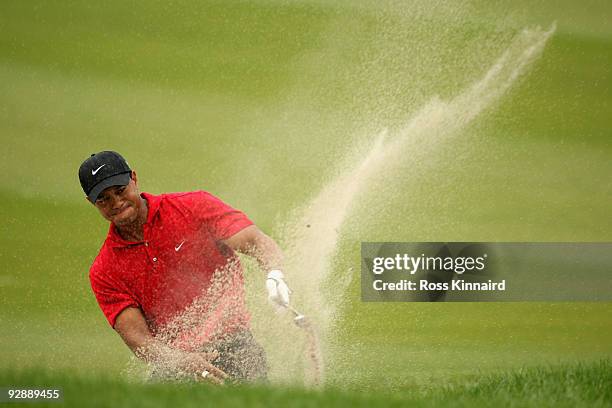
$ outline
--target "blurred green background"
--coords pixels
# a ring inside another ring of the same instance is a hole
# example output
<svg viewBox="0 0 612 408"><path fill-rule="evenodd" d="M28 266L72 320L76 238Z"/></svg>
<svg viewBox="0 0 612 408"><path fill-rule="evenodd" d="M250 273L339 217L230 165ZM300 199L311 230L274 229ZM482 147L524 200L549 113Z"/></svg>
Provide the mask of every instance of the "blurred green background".
<svg viewBox="0 0 612 408"><path fill-rule="evenodd" d="M108 1L4 1L0 7L0 136L2 143L0 190L0 367L38 367L74 370L81 374L122 372L131 353L105 321L90 291L87 271L106 235L107 224L84 199L77 178L78 165L91 153L105 149L120 150L139 174L141 189L154 193L206 189L246 212L260 227L275 237L282 223L326 185L347 153L368 144L382 128L398 129L432 97L451 98L483 75L515 35L526 27L558 25L541 56L498 103L486 110L430 160L427 175L414 179L409 155L398 172L371 184L371 191L363 194L343 227L334 265L337 270L359 270L359 241L611 241L612 180L612 5L605 1L570 2L288 1L261 0L255 1ZM331 384L391 388L540 363L599 359L612 356L612 304L604 303L363 304L359 299L358 279L353 279L334 327L335 336L327 351L327 373Z"/></svg>

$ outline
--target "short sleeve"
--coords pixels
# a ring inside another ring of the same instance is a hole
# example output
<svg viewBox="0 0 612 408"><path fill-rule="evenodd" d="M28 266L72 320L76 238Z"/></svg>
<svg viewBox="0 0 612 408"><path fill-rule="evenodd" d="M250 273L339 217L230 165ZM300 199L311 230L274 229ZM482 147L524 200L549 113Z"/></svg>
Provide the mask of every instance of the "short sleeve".
<svg viewBox="0 0 612 408"><path fill-rule="evenodd" d="M112 283L112 279L103 275L99 269L92 267L90 274L90 281L92 289L99 305L110 325L114 328L117 316L128 307L139 307L139 305L131 295L120 288L120 285Z"/></svg>
<svg viewBox="0 0 612 408"><path fill-rule="evenodd" d="M218 198L208 192L198 191L193 194L192 200L194 215L210 232L216 240L223 240L228 238L254 223L242 212L233 208Z"/></svg>

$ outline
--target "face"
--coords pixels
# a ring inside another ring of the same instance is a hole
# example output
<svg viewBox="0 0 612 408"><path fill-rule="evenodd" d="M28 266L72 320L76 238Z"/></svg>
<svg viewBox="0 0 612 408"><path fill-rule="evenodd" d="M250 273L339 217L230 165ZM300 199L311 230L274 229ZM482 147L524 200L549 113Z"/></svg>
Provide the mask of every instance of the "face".
<svg viewBox="0 0 612 408"><path fill-rule="evenodd" d="M99 194L98 198L94 204L104 218L120 227L135 223L142 214L143 204L138 190L136 173L132 171L131 179L128 185L124 186L112 186L104 190Z"/></svg>

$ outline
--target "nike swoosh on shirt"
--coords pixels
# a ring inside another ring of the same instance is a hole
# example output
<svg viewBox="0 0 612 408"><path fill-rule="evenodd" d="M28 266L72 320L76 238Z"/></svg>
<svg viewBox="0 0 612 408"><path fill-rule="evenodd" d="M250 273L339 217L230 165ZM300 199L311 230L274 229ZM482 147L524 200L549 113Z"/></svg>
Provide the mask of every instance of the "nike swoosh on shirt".
<svg viewBox="0 0 612 408"><path fill-rule="evenodd" d="M102 165L96 169L91 171L92 176L93 175L96 175L99 170L107 164L104 164Z"/></svg>
<svg viewBox="0 0 612 408"><path fill-rule="evenodd" d="M175 251L178 252L181 248L185 242L185 240L183 240L179 245L175 247Z"/></svg>

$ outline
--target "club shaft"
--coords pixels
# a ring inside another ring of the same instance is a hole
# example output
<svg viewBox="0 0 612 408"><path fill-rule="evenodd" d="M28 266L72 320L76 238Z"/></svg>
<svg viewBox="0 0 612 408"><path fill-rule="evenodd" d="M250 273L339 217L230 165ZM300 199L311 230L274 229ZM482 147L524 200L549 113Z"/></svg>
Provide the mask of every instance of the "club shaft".
<svg viewBox="0 0 612 408"><path fill-rule="evenodd" d="M287 305L287 307L296 317L299 316L303 316L303 314L299 312L294 308L290 305Z"/></svg>

